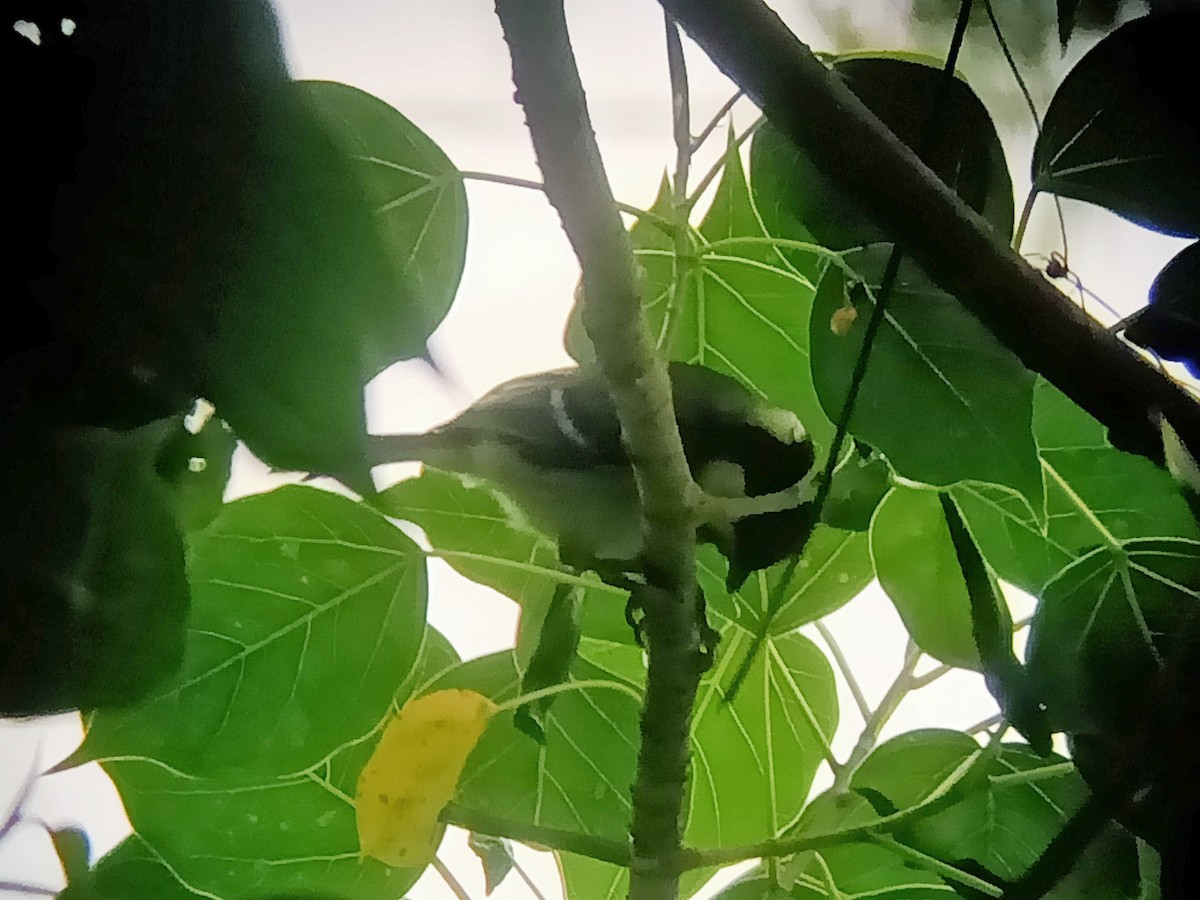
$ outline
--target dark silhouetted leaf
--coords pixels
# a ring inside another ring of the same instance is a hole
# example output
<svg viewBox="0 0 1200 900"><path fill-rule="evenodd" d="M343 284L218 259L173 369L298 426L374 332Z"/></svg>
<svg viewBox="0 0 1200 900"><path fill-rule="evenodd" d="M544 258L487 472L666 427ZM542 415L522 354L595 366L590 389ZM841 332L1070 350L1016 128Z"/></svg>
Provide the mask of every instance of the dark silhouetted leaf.
<svg viewBox="0 0 1200 900"><path fill-rule="evenodd" d="M951 497L943 493L939 498L970 602L972 629L986 684L1005 718L1026 740L1039 755L1048 756L1051 751L1051 733L1042 706L1025 669L1014 653L1012 643L1013 624L1007 604Z"/></svg>
<svg viewBox="0 0 1200 900"><path fill-rule="evenodd" d="M876 116L909 147L917 149L930 129L932 113L937 110L932 142L921 157L928 166L991 224L1001 240L1007 241L1012 235L1014 211L1012 185L999 138L985 106L965 82L955 77L946 80L938 67L898 58L856 56L834 62L833 70ZM768 124L752 138L750 168L753 194L769 234L806 241L812 235L823 244L837 250L892 239L862 213L852 191L822 174L787 138Z"/></svg>
<svg viewBox="0 0 1200 900"><path fill-rule="evenodd" d="M1180 62L1191 58L1200 42L1200 13L1192 11L1148 16L1128 22L1093 47L1065 78L1048 107L1033 156L1032 178L1035 189L1098 204L1148 228L1182 236L1200 236L1200 112Z"/></svg>
<svg viewBox="0 0 1200 900"><path fill-rule="evenodd" d="M1195 377L1200 378L1200 241L1186 247L1168 262L1156 277L1150 289L1148 306L1132 316L1125 329L1125 337L1135 344L1154 351L1163 358L1183 363Z"/></svg>
<svg viewBox="0 0 1200 900"><path fill-rule="evenodd" d="M1027 656L1029 671L1047 705L1053 728L1074 733L1119 731L1133 721L1147 699L1176 632L1200 600L1200 541L1160 538L1101 545L1069 564L1045 588L1031 627Z"/></svg>
<svg viewBox="0 0 1200 900"><path fill-rule="evenodd" d="M538 642L522 677L520 693L525 694L568 681L581 635L581 608L584 597L583 589L570 584L558 584L542 621ZM517 727L540 743L545 743L544 718L554 699L554 694L525 703L515 711L514 722Z"/></svg>
<svg viewBox="0 0 1200 900"><path fill-rule="evenodd" d="M182 657L189 591L184 571L184 551L168 486L159 476L154 465L175 422L160 421L126 432L97 428L62 428L0 419L0 466L5 471L6 497L0 509L0 597L0 715L30 715L80 708L122 706L138 701L177 668Z"/></svg>

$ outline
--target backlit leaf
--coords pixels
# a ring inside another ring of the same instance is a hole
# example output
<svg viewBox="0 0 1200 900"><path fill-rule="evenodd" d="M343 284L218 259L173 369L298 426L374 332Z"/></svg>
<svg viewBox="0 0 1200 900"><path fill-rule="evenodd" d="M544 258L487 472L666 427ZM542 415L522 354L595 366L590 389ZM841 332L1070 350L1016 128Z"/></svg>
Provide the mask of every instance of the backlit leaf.
<svg viewBox="0 0 1200 900"><path fill-rule="evenodd" d="M1200 236L1200 119L1178 63L1190 57L1200 40L1200 17L1194 11L1146 16L1126 23L1090 50L1060 84L1047 110L1032 159L1032 183L1039 190L1098 204L1142 225L1170 234Z"/></svg>
<svg viewBox="0 0 1200 900"><path fill-rule="evenodd" d="M1019 493L1040 514L1043 488L1032 431L1034 375L955 299L938 288L912 262L903 261L890 295L886 315L872 346L870 358L850 423L850 433L882 452L896 472L906 478L941 487L969 478L1004 485ZM819 398L831 418L837 418L844 403L891 246L874 245L845 257L872 291L850 281L840 269L830 267L822 279L812 311L813 376ZM856 323L844 335L833 334L828 325L831 314L849 299L861 310ZM928 439L932 429L938 440Z"/></svg>
<svg viewBox="0 0 1200 900"><path fill-rule="evenodd" d="M182 669L140 706L96 714L78 756L84 760L111 755L145 755L194 776L236 769L276 775L307 769L344 742L360 736L380 720L399 685L417 662L425 627L425 576L423 556L414 543L374 510L329 492L295 486L229 503L213 524L192 536L188 567L193 596Z"/></svg>

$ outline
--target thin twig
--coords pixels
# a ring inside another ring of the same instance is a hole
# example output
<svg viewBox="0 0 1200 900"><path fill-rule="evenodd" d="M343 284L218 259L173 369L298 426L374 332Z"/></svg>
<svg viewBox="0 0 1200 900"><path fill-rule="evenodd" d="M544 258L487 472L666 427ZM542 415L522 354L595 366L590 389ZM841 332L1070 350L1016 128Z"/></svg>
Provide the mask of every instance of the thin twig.
<svg viewBox="0 0 1200 900"><path fill-rule="evenodd" d="M745 95L740 88L722 105L699 133L692 139L691 148L693 154L697 151L738 101Z"/></svg>
<svg viewBox="0 0 1200 900"><path fill-rule="evenodd" d="M813 625L828 647L835 663L840 671L865 722L871 718L871 709L859 684L848 662L830 629L819 619Z"/></svg>
<svg viewBox="0 0 1200 900"><path fill-rule="evenodd" d="M857 769L874 748L881 732L904 698L911 691L912 675L921 657L921 652L914 642L910 641L906 650L904 662L900 671L874 711L869 716L857 742L835 780L835 788L844 790Z"/></svg>
<svg viewBox="0 0 1200 900"><path fill-rule="evenodd" d="M558 851L568 852L620 866L629 866L629 848L627 844L573 831L548 827L468 808L452 802L443 809L440 818L444 823L454 825L475 833L507 838L527 844L534 844L550 847Z"/></svg>
<svg viewBox="0 0 1200 900"><path fill-rule="evenodd" d="M537 900L546 900L544 894L540 891L535 883L514 856L510 856L513 868L522 879L533 894Z"/></svg>
<svg viewBox="0 0 1200 900"><path fill-rule="evenodd" d="M462 179L498 184L536 191L545 194L545 186L543 182L495 173L468 170L458 172ZM672 227L672 223L651 210L644 209L619 201L615 201L617 208L622 212L637 218L653 222L665 231L669 232Z"/></svg>
<svg viewBox="0 0 1200 900"><path fill-rule="evenodd" d="M985 9L995 36L1029 110L1039 141L1042 134L1042 122L1031 94L1004 37L990 0L984 0ZM1058 193L1051 194L1055 204L1062 242L1064 259L1066 259L1068 251L1067 235L1061 201ZM1013 246L1018 252L1025 228L1021 227L1019 236L1015 237ZM1032 192L1027 202L1027 208L1031 208L1033 198L1037 192ZM1022 218L1027 222L1027 214Z"/></svg>
<svg viewBox="0 0 1200 900"><path fill-rule="evenodd" d="M1003 713L997 713L965 729L964 732L971 735L987 732L1005 720Z"/></svg>
<svg viewBox="0 0 1200 900"><path fill-rule="evenodd" d="M689 207L693 207L715 178L724 170L727 154L722 154L719 160L705 173L689 196L687 200ZM742 134L735 137L732 143L733 148L738 148L766 122L765 116L759 116Z"/></svg>
<svg viewBox="0 0 1200 900"><path fill-rule="evenodd" d="M459 883L452 873L440 859L436 855L432 861L431 865L443 880L458 900L471 900L470 896L463 886Z"/></svg>

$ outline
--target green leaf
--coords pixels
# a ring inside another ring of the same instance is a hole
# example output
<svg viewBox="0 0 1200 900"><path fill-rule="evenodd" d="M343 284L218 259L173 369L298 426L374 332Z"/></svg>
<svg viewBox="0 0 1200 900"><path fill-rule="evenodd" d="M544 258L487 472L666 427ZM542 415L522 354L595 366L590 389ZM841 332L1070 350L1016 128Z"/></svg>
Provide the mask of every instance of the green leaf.
<svg viewBox="0 0 1200 900"><path fill-rule="evenodd" d="M459 784L457 799L463 807L501 815L511 820L566 829L616 840L627 840L631 805L629 794L636 762L639 704L627 691L592 687L561 692L544 717L545 743L541 745L514 727L512 711L495 714L468 761ZM512 651L471 660L445 673L429 689L468 688L500 702L516 696L520 678ZM595 666L582 652L573 672L577 679L602 679L630 689L627 681ZM637 648L624 648L626 658L640 658Z"/></svg>
<svg viewBox="0 0 1200 900"><path fill-rule="evenodd" d="M771 878L761 874L753 874L730 885L714 896L714 900L789 900L793 895L778 886Z"/></svg>
<svg viewBox="0 0 1200 900"><path fill-rule="evenodd" d="M1037 522L1020 498L994 486L972 483L957 485L952 491L987 561L1002 579L1037 594L1051 577L1096 545L1148 537L1178 537L1200 540L1200 528L1170 475L1144 458L1116 450L1109 444L1104 427L1050 384L1040 379L1035 392L1034 428L1045 478L1045 523Z"/></svg>
<svg viewBox="0 0 1200 900"><path fill-rule="evenodd" d="M387 516L415 523L424 530L434 550L464 577L493 588L521 604L536 602L547 605L556 585L572 579L559 567L555 542L535 528L517 505L499 490L482 480L425 466L422 476L399 482L379 494L373 504Z"/></svg>
<svg viewBox="0 0 1200 900"><path fill-rule="evenodd" d="M955 76L946 80L938 67L887 56L869 57L857 55L836 61L832 69L873 113L911 149L927 143L921 159L971 207L985 218L1003 241L1008 242L1013 232L1014 208L1012 186L1000 140L985 106L965 82ZM783 135L769 124L756 132L751 145L751 181L755 200L771 235L809 241L809 233L828 247L843 249L893 239L862 212L853 191L825 176ZM932 128L933 143L925 138Z"/></svg>
<svg viewBox="0 0 1200 900"><path fill-rule="evenodd" d="M1031 628L1027 655L1029 669L1046 704L1055 729L1071 732L1119 732L1137 719L1176 633L1200 600L1200 541L1163 538L1128 541L1120 545L1098 547L1068 565L1045 587Z"/></svg>
<svg viewBox="0 0 1200 900"><path fill-rule="evenodd" d="M970 603L972 630L980 660L985 683L1005 718L1042 757L1051 753L1051 732L1043 709L1027 673L1013 651L1013 622L1006 602L992 573L983 559L954 502L949 495L943 494L939 497Z"/></svg>
<svg viewBox="0 0 1200 900"><path fill-rule="evenodd" d="M183 670L139 707L96 714L81 752L85 759L134 755L149 757L192 776L230 771L275 775L300 771L378 723L398 687L413 668L422 645L425 623L425 571L421 550L377 512L337 495L306 487L287 487L229 504L212 526L192 537L189 560L193 600Z"/></svg>
<svg viewBox="0 0 1200 900"><path fill-rule="evenodd" d="M912 638L924 652L950 665L979 670L981 664L973 632L969 595L937 493L896 487L887 496L876 512L870 532L871 551L881 586L892 601Z"/></svg>
<svg viewBox="0 0 1200 900"><path fill-rule="evenodd" d="M1049 105L1033 155L1032 176L1035 189L1094 203L1144 226L1170 234L1200 237L1200 125L1190 93L1181 79L1180 60L1189 59L1200 40L1200 22L1192 11L1148 16L1125 23L1089 51L1063 80Z"/></svg>
<svg viewBox="0 0 1200 900"><path fill-rule="evenodd" d="M176 877L166 863L136 834L132 834L98 861L85 880L73 880L59 896L60 900L139 900L152 896L158 900L195 900L197 895Z"/></svg>
<svg viewBox="0 0 1200 900"><path fill-rule="evenodd" d="M735 378L761 397L766 404L794 411L817 445L827 446L833 430L816 398L809 374L808 317L816 275L829 253L814 245L805 255L807 270L790 261L764 230L750 196L739 155L731 149L711 207L698 230L687 229L687 257L680 263L675 257L674 239L653 220L639 220L629 232L635 254L644 271L643 306L647 325L658 349L670 360L700 363ZM588 357L582 349L577 306L568 329L568 347L576 359ZM665 183L651 211L671 222L673 216L669 188ZM676 267L684 267L677 286Z"/></svg>
<svg viewBox="0 0 1200 900"><path fill-rule="evenodd" d="M468 845L479 859L485 875L485 893L489 895L502 883L514 866L514 860L510 842L503 838L471 833L468 838Z"/></svg>
<svg viewBox="0 0 1200 900"><path fill-rule="evenodd" d="M569 679L581 636L581 605L584 592L575 586L560 584L556 589L550 605L543 617L537 644L521 679L520 694L526 694L563 683ZM524 703L516 712L514 721L518 728L540 742L545 742L544 716L554 699L554 694Z"/></svg>
<svg viewBox="0 0 1200 900"><path fill-rule="evenodd" d="M905 860L885 847L864 843L853 843L823 848L813 852L813 859L801 874L790 895L795 900L827 900L834 889L842 893L831 896L853 897L885 897L889 900L947 900L956 896L951 888L937 875Z"/></svg>
<svg viewBox="0 0 1200 900"><path fill-rule="evenodd" d="M376 347L375 371L405 355L417 332L426 339L444 317L455 297L465 262L468 221L467 196L460 173L439 146L408 119L380 99L348 85L331 82L300 82L312 105L345 152L354 160L395 270L401 273L408 292L394 296L390 323L379 322L375 337L395 344Z"/></svg>
<svg viewBox="0 0 1200 900"><path fill-rule="evenodd" d="M129 850L142 873L134 877L166 882L162 872L152 869L151 858L166 867L171 876L191 890L228 900L273 893L325 892L349 900L371 900L402 895L420 876L420 869L389 869L379 862L360 857L352 799L353 785L334 785L316 775L300 774L286 777L221 775L200 779L187 777L145 760L104 762L104 767L119 789L137 838ZM116 869L102 862L100 869Z"/></svg>
<svg viewBox="0 0 1200 900"><path fill-rule="evenodd" d="M789 561L755 572L735 594L729 595L724 587L726 563L715 548L703 547L698 550L699 582L713 609L738 623L739 627L754 632L762 631L771 635L783 635L840 608L866 588L875 575L866 535L819 526L814 531L801 558L793 564ZM790 573L786 587L780 581Z"/></svg>
<svg viewBox="0 0 1200 900"><path fill-rule="evenodd" d="M1002 746L999 753L987 758L951 789L946 805L929 816L916 818L894 835L907 846L954 865L976 862L998 879L1009 880L1025 873L1088 795L1086 786L1071 765L1058 756L1045 761L1020 744ZM974 739L964 733L945 730L921 730L902 735L877 747L854 775L850 787L857 793L883 798L898 811L920 803L980 747ZM860 812L852 824L862 824Z"/></svg>
<svg viewBox="0 0 1200 900"><path fill-rule="evenodd" d="M596 898L618 898L627 896L629 886L629 869L586 857L568 853L558 853L559 866L563 876L566 897L570 900L592 900ZM710 867L681 873L679 881L680 896L686 898L691 896L708 881L714 871Z"/></svg>
<svg viewBox="0 0 1200 900"><path fill-rule="evenodd" d="M738 658L737 649L749 640L749 634L726 625L720 650L732 649L704 679L697 702L692 734L693 766L687 805L687 841L696 846L731 846L778 834L799 812L838 719L833 672L819 649L797 633L771 639L747 678L746 687L731 705L723 702L719 684L728 673L722 660ZM576 679L601 679L626 690L595 688L559 693L545 717L546 741L542 746L514 729L510 713L496 715L469 761L459 788L461 805L532 823L627 841L637 749L639 703L625 691L645 681L642 649L583 636L573 674ZM511 652L468 662L440 678L435 687L471 688L500 702L515 695L519 677Z"/></svg>
<svg viewBox="0 0 1200 900"><path fill-rule="evenodd" d="M944 487L967 478L1009 486L1023 496L1034 510L1041 510L1042 486L1032 429L1034 376L950 295L939 290L912 262L904 261L892 290L885 319L873 344L869 362L850 422L850 432L883 453L895 471L907 479ZM832 419L838 416L844 403L890 246L877 244L846 257L870 288L870 297L861 285L849 284L842 270L830 267L823 278L812 309L813 376L819 398ZM830 326L834 313L852 303L859 314L848 330L838 334ZM927 439L935 431L939 439Z"/></svg>
<svg viewBox="0 0 1200 900"><path fill-rule="evenodd" d="M822 521L836 528L852 531L867 531L874 512L891 487L891 470L884 458L872 452L865 455L856 449L835 469L829 494L822 510Z"/></svg>
<svg viewBox="0 0 1200 900"><path fill-rule="evenodd" d="M778 835L799 814L838 725L838 706L833 671L823 653L807 638L795 632L770 636L756 655L734 700L726 703L722 688L754 639L752 633L728 621L722 624L716 664L703 678L696 702L692 735L692 781L688 798L686 839L690 845L705 847L749 843Z"/></svg>
<svg viewBox="0 0 1200 900"><path fill-rule="evenodd" d="M156 461L177 423L164 419L129 431L37 425L5 419L0 462L5 474L5 498L0 510L0 596L0 716L20 716L135 703L173 674L182 658L189 594L184 568L184 549L169 488L156 471Z"/></svg>

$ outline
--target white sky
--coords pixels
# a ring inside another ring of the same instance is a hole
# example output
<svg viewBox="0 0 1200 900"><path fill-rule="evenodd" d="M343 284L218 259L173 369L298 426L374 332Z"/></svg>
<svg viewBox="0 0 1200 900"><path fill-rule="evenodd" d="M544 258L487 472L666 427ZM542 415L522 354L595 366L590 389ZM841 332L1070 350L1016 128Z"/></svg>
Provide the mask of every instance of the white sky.
<svg viewBox="0 0 1200 900"><path fill-rule="evenodd" d="M343 81L373 93L399 109L437 141L460 168L539 179L521 112L514 103L507 51L490 3L480 0L276 0L295 77ZM415 364L398 366L378 378L367 391L371 429L380 432L421 430L445 420L494 385L517 375L568 364L561 338L579 270L552 210L540 193L499 185L469 182L470 232L466 270L457 301L433 342L433 351L452 381L442 383ZM568 0L569 22L596 130L617 198L648 207L664 170L674 159L661 10L650 0ZM1122 314L1142 305L1154 273L1183 245L1073 203L1066 203L1072 269ZM901 31L906 3L779 0L774 5L803 39L817 49L896 48L906 41ZM516 604L462 580L433 560L431 619L468 658L512 645ZM878 700L899 668L905 636L896 615L879 590L871 590L826 621L838 637L869 700ZM98 855L119 842L127 828L115 791L95 765L39 780L26 808L28 816L54 824L85 822ZM0 816L34 763L45 768L67 755L81 736L76 715L26 723L0 722ZM922 691L899 710L884 736L926 726L965 727L995 712L978 675L956 672ZM42 829L20 826L0 844L0 878L49 886L62 885L61 873ZM991 109L1026 124L1014 86L987 34L975 33L960 65ZM687 41L694 131L733 93L733 86ZM449 836L442 856L473 898L483 896L483 880L460 832ZM1026 239L1025 252L1058 250L1052 202L1042 198ZM1018 208L1027 188L1030 139L1005 136ZM525 851L519 856L549 900L561 896L550 855ZM859 44L838 46L806 12L848 8L838 35L858 34ZM843 687L842 724L835 747L843 757L863 724ZM415 900L443 900L454 896L432 871L408 895ZM241 455L237 492L261 490L263 469ZM515 875L491 896L503 900L532 897ZM748 126L756 112L744 101L734 110L735 125ZM696 164L702 172L722 148L721 140ZM1013 613L1024 616L1029 604L1019 601Z"/></svg>

